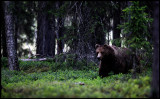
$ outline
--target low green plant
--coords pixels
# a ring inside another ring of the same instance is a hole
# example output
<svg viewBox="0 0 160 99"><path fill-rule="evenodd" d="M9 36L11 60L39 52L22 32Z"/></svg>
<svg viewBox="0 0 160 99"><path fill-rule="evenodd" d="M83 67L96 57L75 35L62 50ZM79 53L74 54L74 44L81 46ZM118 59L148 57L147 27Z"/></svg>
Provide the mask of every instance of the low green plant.
<svg viewBox="0 0 160 99"><path fill-rule="evenodd" d="M132 77L132 73L124 74L120 73L115 75L111 72L108 77L100 78L98 74L98 70L99 68L95 65L96 64L91 62L86 64L84 60L78 61L77 62L73 64L73 56L71 55L72 56L67 56L68 60L61 62L57 61L56 63L54 60L33 62L19 61L19 63L20 71L11 71L7 68L2 67L1 70L1 87L2 85L1 94L1 98L56 98L142 98L147 97L149 96L151 79L152 69L148 67L148 68L144 69L142 73L138 74L136 78L134 80Z"/></svg>
<svg viewBox="0 0 160 99"><path fill-rule="evenodd" d="M8 67L8 58L6 57L1 57L1 66L4 67Z"/></svg>
<svg viewBox="0 0 160 99"><path fill-rule="evenodd" d="M90 69L91 70L72 70L74 69L68 70L70 69L62 70L60 69L54 72L53 71L41 72L36 72L30 73L22 71L10 71L7 69L2 68L1 72L1 76L2 74L1 81L2 88L1 93L1 98L41 98L39 97L48 98L142 98L147 97L149 96L151 79L151 69L147 69L135 79L132 79L132 75L130 73L126 74L122 74L122 73L114 75L111 75L107 77L101 78L98 75L98 68L94 70Z"/></svg>
<svg viewBox="0 0 160 99"><path fill-rule="evenodd" d="M32 73L33 72L44 72L50 70L51 68L54 64L52 62L44 61L45 62L40 61L36 62L37 61L20 61L19 64L20 70L22 70L26 72Z"/></svg>

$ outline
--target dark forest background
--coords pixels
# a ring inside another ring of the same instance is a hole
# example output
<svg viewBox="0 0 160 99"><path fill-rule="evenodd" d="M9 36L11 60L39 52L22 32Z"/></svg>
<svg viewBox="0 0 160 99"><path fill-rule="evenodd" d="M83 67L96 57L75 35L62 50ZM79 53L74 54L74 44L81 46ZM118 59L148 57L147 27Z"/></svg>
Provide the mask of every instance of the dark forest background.
<svg viewBox="0 0 160 99"><path fill-rule="evenodd" d="M65 43L69 49L67 53L75 54L77 56L77 60L82 59L89 61L95 61L95 44L102 44L115 45L121 47L130 47L122 42L123 38L129 37L132 32L133 35L134 39L139 40L145 38L144 44L138 45L132 45L134 49L135 46L141 46L137 48L141 48L144 46L152 45L152 34L151 32L153 27L151 22L147 19L141 19L142 23L136 23L144 26L139 28L142 28L137 31L140 33L133 33L132 30L126 30L129 34L124 34L126 28L118 28L118 25L122 24L128 21L129 22L127 18L134 22L135 19L131 20L131 15L127 17L123 18L122 16L125 12L121 11L125 8L135 3L125 1L121 2L113 1L17 1L13 2L10 2L10 9L12 10L13 22L12 26L15 38L15 46L17 50L18 57L21 57L27 55L34 50L28 45L34 43L34 39L36 39L36 54L40 54L42 58L43 57L55 57L55 50L58 55L62 53L64 49ZM134 6L142 7L146 6L143 11L135 13L135 15L140 13L149 14L145 17L153 18L153 9L152 2L148 1L139 2L139 4ZM7 57L5 30L5 24L4 19L2 19L1 34L1 53L3 57ZM4 18L4 2L1 2L1 6L3 10L1 10L2 18ZM23 43L27 43L27 49L24 49L22 46ZM133 27L137 28L135 24L127 28ZM145 29L144 34L142 29ZM129 11L133 14L134 12ZM136 18L141 17L140 15ZM136 37L138 35L141 37ZM152 49L150 48L144 50ZM134 42L134 40L130 42Z"/></svg>
<svg viewBox="0 0 160 99"><path fill-rule="evenodd" d="M159 69L159 61L153 60L160 56L153 56L155 55L159 55L159 28L155 27L158 25L159 26L159 10L156 12L157 8L159 9L159 2L157 3L150 1L85 1L7 1L1 1L1 32L1 57L7 57L15 59L15 65L11 66L9 70L18 70L18 64L17 60L22 57L27 56L26 58L32 58L36 57L40 58L54 58L56 62L61 62L69 60L72 60L72 65L77 63L78 61L82 61L87 67L90 62L97 63L99 62L96 58L95 47L96 44L101 44L115 45L119 47L126 47L131 49L135 54L140 55L142 59L141 63L142 68L145 68L145 66L150 66L154 63L155 67ZM35 55L29 44L33 45L35 41L36 43L35 49L36 55ZM23 48L22 46L25 42L27 45L27 49ZM159 71L156 71L156 75L158 75Z"/></svg>

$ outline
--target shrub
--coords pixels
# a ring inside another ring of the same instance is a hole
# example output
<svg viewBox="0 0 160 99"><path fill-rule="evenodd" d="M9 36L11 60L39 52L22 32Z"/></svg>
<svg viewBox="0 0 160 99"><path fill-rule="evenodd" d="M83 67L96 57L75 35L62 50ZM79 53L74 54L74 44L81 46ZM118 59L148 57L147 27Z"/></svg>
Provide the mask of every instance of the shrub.
<svg viewBox="0 0 160 99"><path fill-rule="evenodd" d="M1 66L4 67L8 67L8 61L7 57L1 57Z"/></svg>
<svg viewBox="0 0 160 99"><path fill-rule="evenodd" d="M96 98L94 97L101 98L137 98L148 97L150 92L151 74L151 69L149 69L140 75L139 76L138 78L134 79L131 78L131 74L122 74L122 73L105 77L103 79L98 76L98 72L93 70L60 70L60 69L55 72L50 71L46 72L36 73L26 73L22 71L10 71L7 69L2 69L1 76L2 74L1 83L2 87L3 87L1 95L1 98L33 98L46 97L51 98L49 97L55 98L53 97L60 98L70 98L70 97L74 98L78 98L82 97L87 98Z"/></svg>
<svg viewBox="0 0 160 99"><path fill-rule="evenodd" d="M55 63L53 63L53 65L51 69L53 70L51 71L56 71L60 69L63 70L67 70L65 69L69 70L67 69L76 70L86 70L95 69L97 68L95 63L93 62L88 62L85 60L77 60L76 56L75 54L63 53L59 55L55 55L54 59L53 59Z"/></svg>
<svg viewBox="0 0 160 99"><path fill-rule="evenodd" d="M32 72L42 72L50 70L50 69L53 64L52 62L42 61L34 62L36 61L20 61L19 64L20 70L31 73Z"/></svg>

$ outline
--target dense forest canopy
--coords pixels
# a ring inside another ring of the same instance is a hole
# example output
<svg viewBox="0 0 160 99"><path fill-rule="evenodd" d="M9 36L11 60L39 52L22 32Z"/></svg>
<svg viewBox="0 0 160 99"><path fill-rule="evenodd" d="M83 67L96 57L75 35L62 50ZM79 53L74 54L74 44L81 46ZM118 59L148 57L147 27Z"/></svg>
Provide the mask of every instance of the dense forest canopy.
<svg viewBox="0 0 160 99"><path fill-rule="evenodd" d="M8 64L10 70L20 70L19 65L19 60L23 58L28 59L50 59L55 62L56 66L59 68L62 64L66 66L65 68L74 67L74 69L80 68L84 66L88 67L92 64L96 65L100 62L97 59L95 49L96 51L95 44L105 45L104 44L127 48L131 50L134 55L138 56L141 64L139 68L141 72L147 67L151 67L153 62L158 69L159 61L155 62L156 57L155 54L159 53L159 43L156 42L160 39L155 37L159 34L159 28L157 28L155 24L157 24L155 21L159 22L159 9L157 13L156 10L159 6L159 2L147 1L1 1L1 43L1 57L8 57ZM134 66L134 69L137 69L135 62L133 62ZM133 61L137 60L133 56ZM157 71L155 75L160 72ZM155 70L154 66L152 70ZM158 81L159 84L159 78Z"/></svg>

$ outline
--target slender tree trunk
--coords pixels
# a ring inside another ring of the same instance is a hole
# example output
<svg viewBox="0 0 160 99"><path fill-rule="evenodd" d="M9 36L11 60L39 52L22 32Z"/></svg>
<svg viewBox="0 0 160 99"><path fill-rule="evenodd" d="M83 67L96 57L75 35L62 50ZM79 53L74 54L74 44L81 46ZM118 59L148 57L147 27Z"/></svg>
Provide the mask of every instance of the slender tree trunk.
<svg viewBox="0 0 160 99"><path fill-rule="evenodd" d="M12 9L13 3L10 1L6 1L4 2L5 4L5 8L4 6L5 12L5 21L6 35L7 49L8 55L8 59L9 69L12 70L19 70L18 60L17 53L15 46L14 30L13 24L14 26L13 17L13 13L12 11L13 7Z"/></svg>
<svg viewBox="0 0 160 99"><path fill-rule="evenodd" d="M63 37L64 33L63 35L64 23L64 19L62 18L57 18L57 54L59 54L63 52L64 43L62 39L60 38Z"/></svg>
<svg viewBox="0 0 160 99"><path fill-rule="evenodd" d="M128 32L130 33L125 34L125 37L129 37L132 33L133 32ZM128 7L131 6L132 2L128 1L127 4ZM130 21L131 19L131 13L129 12L128 20ZM130 48L130 45L126 46L129 48Z"/></svg>
<svg viewBox="0 0 160 99"><path fill-rule="evenodd" d="M107 38L108 44L109 46L109 40L110 42L109 35L110 33L108 31L107 35L108 33L108 40Z"/></svg>
<svg viewBox="0 0 160 99"><path fill-rule="evenodd" d="M17 51L17 43L18 31L18 24L17 26L18 23L16 19L15 24L15 30L14 28L15 32L14 31L15 39L15 47Z"/></svg>
<svg viewBox="0 0 160 99"><path fill-rule="evenodd" d="M57 39L57 54L59 54L63 52L64 43L62 39L60 38L62 38L64 34L63 35L64 29L64 18L63 18L60 16L58 16L57 19L57 27L56 25L57 29L56 31L57 31L56 35ZM63 2L57 1L56 4L56 9L59 9L61 7L62 3Z"/></svg>
<svg viewBox="0 0 160 99"><path fill-rule="evenodd" d="M103 31L102 25L98 24L97 25L95 29L96 41L97 44L103 45L105 43L105 39L107 38L105 38L106 36L106 35ZM94 45L95 45L95 44L94 43Z"/></svg>
<svg viewBox="0 0 160 99"><path fill-rule="evenodd" d="M153 32L154 48L153 64L152 67L153 72L152 75L152 79L151 88L152 86L151 93L151 97L154 98L159 98L159 1L154 1L154 16L153 29L154 27Z"/></svg>
<svg viewBox="0 0 160 99"><path fill-rule="evenodd" d="M20 26L18 20L18 16L16 15L14 15L14 29L15 41L15 45L16 51L18 49L18 45L17 41L19 33L19 28ZM19 9L19 7L15 6L14 5L14 9L18 12L20 12ZM15 4L17 3L15 2L14 2ZM19 55L19 53L16 54ZM15 12L15 14L16 14L16 13Z"/></svg>
<svg viewBox="0 0 160 99"><path fill-rule="evenodd" d="M75 37L73 36L77 37L77 28L78 24L77 15L75 12L75 16L74 14L72 22L74 29L71 36L72 36ZM77 38L73 38L72 46L71 49L71 53L75 53L76 51L78 41Z"/></svg>

